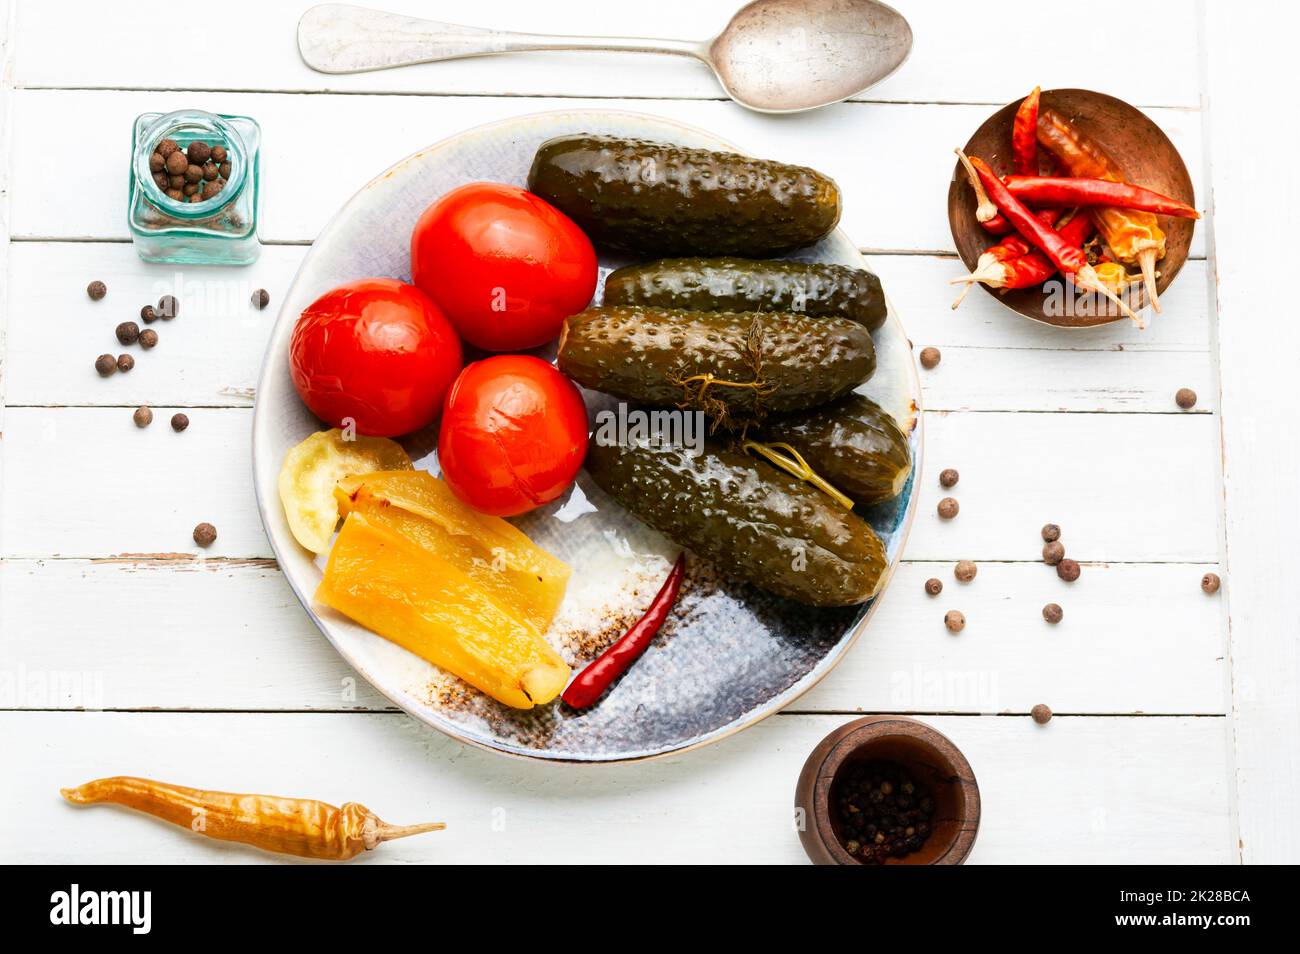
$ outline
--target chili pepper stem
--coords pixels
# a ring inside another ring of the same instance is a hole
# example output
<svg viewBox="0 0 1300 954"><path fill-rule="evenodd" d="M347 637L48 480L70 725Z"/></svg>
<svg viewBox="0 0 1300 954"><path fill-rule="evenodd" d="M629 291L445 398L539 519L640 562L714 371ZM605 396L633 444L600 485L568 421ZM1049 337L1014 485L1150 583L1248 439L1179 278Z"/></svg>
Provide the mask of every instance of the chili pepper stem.
<svg viewBox="0 0 1300 954"><path fill-rule="evenodd" d="M975 193L977 200L976 218L978 222L983 223L990 221L999 214L998 208L989 198L974 167L961 149L957 147L954 151L968 174L971 186Z"/></svg>
<svg viewBox="0 0 1300 954"><path fill-rule="evenodd" d="M970 281L964 287L957 298L953 302L951 307L954 311L958 309L973 287L974 287L975 281Z"/></svg>
<svg viewBox="0 0 1300 954"><path fill-rule="evenodd" d="M448 826L442 822L434 822L410 825L394 825L380 821L375 827L375 844L391 840L408 837L429 832L443 830Z"/></svg>
<svg viewBox="0 0 1300 954"><path fill-rule="evenodd" d="M1102 283L1092 266L1088 265L1077 271L1074 277L1075 283L1080 287L1088 291L1098 293L1115 304L1123 314L1133 320L1140 330L1145 330L1146 324L1130 307Z"/></svg>
<svg viewBox="0 0 1300 954"><path fill-rule="evenodd" d="M1138 260L1141 268L1143 281L1152 306L1157 314L1162 312L1158 294L1155 268L1156 248L1147 248L1139 253Z"/></svg>

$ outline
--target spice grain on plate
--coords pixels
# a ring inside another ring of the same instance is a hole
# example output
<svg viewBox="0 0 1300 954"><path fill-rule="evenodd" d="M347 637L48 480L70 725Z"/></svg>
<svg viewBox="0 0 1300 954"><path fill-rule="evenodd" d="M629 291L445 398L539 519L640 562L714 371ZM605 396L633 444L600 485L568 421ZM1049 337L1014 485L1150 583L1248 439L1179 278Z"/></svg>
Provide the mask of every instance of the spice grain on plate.
<svg viewBox="0 0 1300 954"><path fill-rule="evenodd" d="M193 535L194 542L203 548L209 546L217 539L217 530L213 524L206 522L201 522L194 528Z"/></svg>
<svg viewBox="0 0 1300 954"><path fill-rule="evenodd" d="M133 321L126 321L116 325L115 334L120 343L127 345L134 343L139 339L140 331L138 324Z"/></svg>
<svg viewBox="0 0 1300 954"><path fill-rule="evenodd" d="M946 488L950 488L956 485L959 480L959 474L957 470L952 468L947 468L942 471L939 476L940 485Z"/></svg>
<svg viewBox="0 0 1300 954"><path fill-rule="evenodd" d="M1045 724L1051 720L1052 716L1052 711L1046 704L1035 704L1031 710L1031 716L1034 722L1041 725Z"/></svg>
<svg viewBox="0 0 1300 954"><path fill-rule="evenodd" d="M95 365L96 371L103 377L107 377L118 371L118 364L115 358L110 354L101 354L96 360Z"/></svg>
<svg viewBox="0 0 1300 954"><path fill-rule="evenodd" d="M158 319L158 315L152 305L145 304L140 310L140 318L146 323L152 323Z"/></svg>
<svg viewBox="0 0 1300 954"><path fill-rule="evenodd" d="M153 420L153 412L148 406L139 406L133 414L133 421L138 428L144 428L150 425Z"/></svg>
<svg viewBox="0 0 1300 954"><path fill-rule="evenodd" d="M946 628L953 633L959 633L964 629L966 621L963 613L956 610L950 610L945 614L944 621Z"/></svg>
<svg viewBox="0 0 1300 954"><path fill-rule="evenodd" d="M1176 392L1175 399L1178 407L1185 410L1190 409L1196 405L1197 399L1196 393L1191 388L1181 388Z"/></svg>
<svg viewBox="0 0 1300 954"><path fill-rule="evenodd" d="M157 332L152 329L145 329L139 333L138 341L142 348L148 350L153 348L158 343L159 337Z"/></svg>
<svg viewBox="0 0 1300 954"><path fill-rule="evenodd" d="M129 354L122 353L118 357L116 363L118 370L124 373L133 369L135 362L133 357Z"/></svg>
<svg viewBox="0 0 1300 954"><path fill-rule="evenodd" d="M957 580L964 583L969 582L974 579L977 573L977 566L973 561L967 560L962 560L957 562L954 569L954 574Z"/></svg>
<svg viewBox="0 0 1300 954"><path fill-rule="evenodd" d="M941 518L946 520L954 518L959 513L959 505L956 499L951 497L945 497L939 503L937 507L938 514Z"/></svg>
<svg viewBox="0 0 1300 954"><path fill-rule="evenodd" d="M269 292L263 288L259 288L252 293L251 300L253 305L260 310L265 309L269 303L270 299Z"/></svg>
<svg viewBox="0 0 1300 954"><path fill-rule="evenodd" d="M943 586L942 581L936 578L929 578L925 584L925 590L928 595L935 596L942 592Z"/></svg>
<svg viewBox="0 0 1300 954"><path fill-rule="evenodd" d="M1044 620L1049 623L1054 624L1059 623L1063 618L1063 610L1061 606L1055 603L1048 603L1043 608L1042 613Z"/></svg>
<svg viewBox="0 0 1300 954"><path fill-rule="evenodd" d="M1050 523L1043 526L1041 533L1043 540L1050 543L1059 540L1061 533L1061 528L1055 524Z"/></svg>
<svg viewBox="0 0 1300 954"><path fill-rule="evenodd" d="M189 419L187 415L183 413L175 413L171 419L170 423L173 430L178 433L184 431L189 425Z"/></svg>
<svg viewBox="0 0 1300 954"><path fill-rule="evenodd" d="M1080 565L1073 559L1065 558L1058 563L1056 568L1058 577L1067 582L1073 582L1079 578L1081 570Z"/></svg>
<svg viewBox="0 0 1300 954"><path fill-rule="evenodd" d="M1042 556L1043 562L1053 566L1059 565L1065 557L1065 551L1063 545L1058 541L1054 540L1043 545Z"/></svg>
<svg viewBox="0 0 1300 954"><path fill-rule="evenodd" d="M107 292L107 288L106 283L96 280L89 283L87 287L87 294L92 300L97 301L102 300L105 296Z"/></svg>
<svg viewBox="0 0 1300 954"><path fill-rule="evenodd" d="M934 347L924 347L920 353L920 362L923 368L928 369L932 369L940 363L941 357L941 353L939 349Z"/></svg>
<svg viewBox="0 0 1300 954"><path fill-rule="evenodd" d="M1212 572L1208 572L1202 577L1201 584L1202 590L1207 594L1214 594L1220 589L1221 583L1219 576Z"/></svg>

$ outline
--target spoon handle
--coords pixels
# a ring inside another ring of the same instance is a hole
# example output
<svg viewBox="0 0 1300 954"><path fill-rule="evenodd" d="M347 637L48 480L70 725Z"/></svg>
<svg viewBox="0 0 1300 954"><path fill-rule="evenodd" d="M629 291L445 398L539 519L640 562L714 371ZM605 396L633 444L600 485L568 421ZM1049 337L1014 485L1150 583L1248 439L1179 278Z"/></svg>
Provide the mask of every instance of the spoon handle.
<svg viewBox="0 0 1300 954"><path fill-rule="evenodd" d="M371 71L421 63L519 51L552 50L580 50L661 52L707 59L707 44L668 39L562 36L514 33L432 21L342 4L329 3L310 7L299 21L297 32L299 51L306 64L316 71L335 74Z"/></svg>

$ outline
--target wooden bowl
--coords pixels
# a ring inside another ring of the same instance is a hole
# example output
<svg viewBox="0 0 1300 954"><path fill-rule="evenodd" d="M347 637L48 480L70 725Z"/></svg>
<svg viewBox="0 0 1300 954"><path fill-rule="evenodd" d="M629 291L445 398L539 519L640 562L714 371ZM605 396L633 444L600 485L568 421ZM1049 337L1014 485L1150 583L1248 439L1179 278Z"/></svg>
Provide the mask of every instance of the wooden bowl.
<svg viewBox="0 0 1300 954"><path fill-rule="evenodd" d="M1128 181L1196 206L1192 185L1184 162L1165 133L1138 109L1114 97L1086 89L1044 90L1040 101L1075 123L1081 131L1099 143L1124 170ZM948 208L951 231L959 255L970 271L981 253L1001 239L986 231L975 218L976 200L965 172L958 161L949 189ZM1089 327L1127 319L1105 307L1082 309L1086 314L1049 314L1047 288L1016 289L1004 293L984 286L984 291L1023 316L1060 327ZM1014 115L1021 101L1015 101L998 110L982 124L965 146L966 155L982 157L1000 176L1012 172L1011 132ZM1166 256L1157 263L1157 289L1162 295L1183 267L1189 250L1195 219L1159 216L1159 224L1166 234ZM1136 289L1129 301L1135 312L1149 303L1144 289Z"/></svg>
<svg viewBox="0 0 1300 954"><path fill-rule="evenodd" d="M827 735L808 757L801 772L795 796L801 843L814 864L851 865L863 863L845 850L831 806L847 769L858 763L877 759L899 763L917 780L929 788L937 804L930 835L920 851L884 862L888 864L919 865L955 865L964 863L976 840L981 812L978 786L968 761L947 737L925 724L903 716L876 715L851 721Z"/></svg>

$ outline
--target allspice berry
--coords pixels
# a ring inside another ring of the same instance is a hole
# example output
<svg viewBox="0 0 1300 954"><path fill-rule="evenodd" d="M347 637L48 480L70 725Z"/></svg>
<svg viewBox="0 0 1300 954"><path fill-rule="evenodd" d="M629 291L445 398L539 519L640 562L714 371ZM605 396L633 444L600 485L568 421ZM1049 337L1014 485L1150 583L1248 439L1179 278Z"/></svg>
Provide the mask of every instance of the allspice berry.
<svg viewBox="0 0 1300 954"><path fill-rule="evenodd" d="M187 415L183 413L177 413L172 416L170 423L173 430L178 433L184 431L189 425L189 419Z"/></svg>
<svg viewBox="0 0 1300 954"><path fill-rule="evenodd" d="M1193 408L1197 401L1197 396L1195 392L1188 388L1181 388L1176 392L1175 399L1178 406L1184 410Z"/></svg>
<svg viewBox="0 0 1300 954"><path fill-rule="evenodd" d="M168 190L181 190L186 183L185 176L182 173L168 176Z"/></svg>
<svg viewBox="0 0 1300 954"><path fill-rule="evenodd" d="M211 524L207 522L197 524L193 531L193 538L195 543L202 547L208 547L216 540L217 536L216 528Z"/></svg>
<svg viewBox="0 0 1300 954"><path fill-rule="evenodd" d="M149 168L152 174L162 171L165 166L165 157L156 151L150 155L149 164Z"/></svg>
<svg viewBox="0 0 1300 954"><path fill-rule="evenodd" d="M158 301L155 308L157 315L165 320L169 320L176 317L179 311L179 303L176 297L172 295L163 295Z"/></svg>
<svg viewBox="0 0 1300 954"><path fill-rule="evenodd" d="M166 157L165 166L165 170L171 175L183 175L190 164L185 154L177 150Z"/></svg>
<svg viewBox="0 0 1300 954"><path fill-rule="evenodd" d="M231 173L231 164L228 160L220 163L218 167L218 171L220 179L228 179Z"/></svg>
<svg viewBox="0 0 1300 954"><path fill-rule="evenodd" d="M107 291L106 283L96 280L89 283L86 290L88 296L91 300L98 301L103 299L106 295Z"/></svg>
<svg viewBox="0 0 1300 954"><path fill-rule="evenodd" d="M946 628L951 632L955 634L960 632L964 629L966 621L964 616L960 611L950 610L945 614L944 621Z"/></svg>
<svg viewBox="0 0 1300 954"><path fill-rule="evenodd" d="M1031 710L1031 716L1034 722L1040 725L1048 723L1052 717L1052 710L1046 705L1041 703L1034 706Z"/></svg>
<svg viewBox="0 0 1300 954"><path fill-rule="evenodd" d="M108 377L115 373L118 369L118 365L116 359L110 354L102 354L95 360L95 368L101 377Z"/></svg>
<svg viewBox="0 0 1300 954"><path fill-rule="evenodd" d="M1066 558L1060 561L1056 567L1058 577L1064 581L1068 582L1072 582L1078 579L1081 571L1078 562L1072 559Z"/></svg>
<svg viewBox="0 0 1300 954"><path fill-rule="evenodd" d="M146 323L152 323L158 319L158 315L152 305L144 305L140 311L140 318Z"/></svg>
<svg viewBox="0 0 1300 954"><path fill-rule="evenodd" d="M942 582L936 578L929 578L925 584L925 592L931 596L935 596L942 592L943 586Z"/></svg>
<svg viewBox="0 0 1300 954"><path fill-rule="evenodd" d="M974 579L977 573L977 566L973 561L967 560L961 560L956 563L954 570L954 575L959 582L967 583Z"/></svg>
<svg viewBox="0 0 1300 954"><path fill-rule="evenodd" d="M140 330L138 324L133 321L127 321L119 324L115 330L115 334L120 343L127 345L135 343L138 339L140 335Z"/></svg>
<svg viewBox="0 0 1300 954"><path fill-rule="evenodd" d="M190 163L200 166L207 162L211 155L211 148L207 142L197 140L190 143L186 151L187 158Z"/></svg>
<svg viewBox="0 0 1300 954"><path fill-rule="evenodd" d="M1210 571L1202 576L1201 585L1202 590L1207 594L1213 594L1218 592L1221 585L1221 581L1218 575Z"/></svg>
<svg viewBox="0 0 1300 954"><path fill-rule="evenodd" d="M934 368L940 363L941 357L941 352L936 347L926 347L921 350L919 357L922 367L928 370Z"/></svg>
<svg viewBox="0 0 1300 954"><path fill-rule="evenodd" d="M121 372L126 373L133 369L135 362L133 357L129 354L119 354L116 362L117 368Z"/></svg>
<svg viewBox="0 0 1300 954"><path fill-rule="evenodd" d="M1042 529L1041 534L1044 541L1049 542L1053 542L1059 540L1061 533L1061 529L1058 525L1048 523Z"/></svg>
<svg viewBox="0 0 1300 954"><path fill-rule="evenodd" d="M153 412L148 406L139 406L133 414L133 421L138 428L144 428L150 425L153 420Z"/></svg>
<svg viewBox="0 0 1300 954"><path fill-rule="evenodd" d="M182 188L169 188L165 194L170 198L176 201L184 201L185 197Z"/></svg>
<svg viewBox="0 0 1300 954"><path fill-rule="evenodd" d="M942 471L939 476L939 483L945 488L950 488L956 485L959 479L959 474L957 470L952 468L947 468Z"/></svg>
<svg viewBox="0 0 1300 954"><path fill-rule="evenodd" d="M1053 541L1045 544L1042 550L1042 556L1043 562L1053 566L1059 565L1065 557L1065 551L1063 545L1057 541Z"/></svg>
<svg viewBox="0 0 1300 954"><path fill-rule="evenodd" d="M179 150L179 145L172 139L161 140L156 148L157 153L161 155L165 160Z"/></svg>
<svg viewBox="0 0 1300 954"><path fill-rule="evenodd" d="M959 505L956 499L949 497L945 497L939 503L937 507L938 514L941 518L946 520L954 518L959 513Z"/></svg>
<svg viewBox="0 0 1300 954"><path fill-rule="evenodd" d="M219 175L219 170L217 165L210 160L201 167L201 177L209 181L217 179Z"/></svg>
<svg viewBox="0 0 1300 954"><path fill-rule="evenodd" d="M1045 621L1051 624L1058 624L1063 618L1063 610L1060 605L1053 603L1048 603L1043 607L1042 614Z"/></svg>
<svg viewBox="0 0 1300 954"><path fill-rule="evenodd" d="M184 175L186 182L190 184L195 184L204 178L204 167L191 163L186 168Z"/></svg>
<svg viewBox="0 0 1300 954"><path fill-rule="evenodd" d="M225 147L220 145L216 145L211 148L210 161L217 163L225 162L227 158L227 151Z"/></svg>
<svg viewBox="0 0 1300 954"><path fill-rule="evenodd" d="M158 343L159 337L157 332L152 329L145 329L139 333L139 343L142 348L149 350L153 348Z"/></svg>
<svg viewBox="0 0 1300 954"><path fill-rule="evenodd" d="M270 296L267 290L263 288L259 288L252 293L251 302L257 309L261 310L266 308L270 300Z"/></svg>

